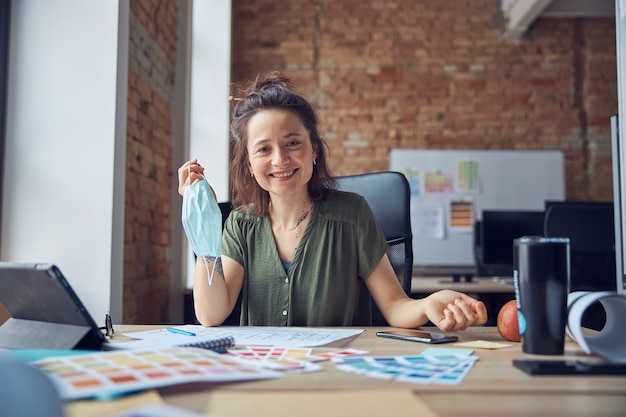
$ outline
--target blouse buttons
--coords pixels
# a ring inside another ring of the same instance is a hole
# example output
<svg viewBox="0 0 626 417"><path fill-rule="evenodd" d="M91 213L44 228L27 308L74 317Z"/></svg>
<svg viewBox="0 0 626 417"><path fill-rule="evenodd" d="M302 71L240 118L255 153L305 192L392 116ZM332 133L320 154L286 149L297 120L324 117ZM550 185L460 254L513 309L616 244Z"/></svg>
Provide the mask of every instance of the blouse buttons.
<svg viewBox="0 0 626 417"><path fill-rule="evenodd" d="M287 311L285 310L284 309L282 313L284 317L285 316L287 315Z"/></svg>

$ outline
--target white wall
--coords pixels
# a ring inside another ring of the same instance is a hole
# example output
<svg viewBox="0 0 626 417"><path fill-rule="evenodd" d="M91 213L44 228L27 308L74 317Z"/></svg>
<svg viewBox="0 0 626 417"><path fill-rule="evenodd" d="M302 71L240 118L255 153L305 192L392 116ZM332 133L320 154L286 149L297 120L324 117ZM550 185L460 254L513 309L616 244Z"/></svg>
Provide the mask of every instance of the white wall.
<svg viewBox="0 0 626 417"><path fill-rule="evenodd" d="M101 323L106 310L111 310L115 322L122 320L124 192L129 1L41 0L19 0L12 3L7 125L0 257L2 261L55 263L60 267L97 322ZM185 11L183 19L193 19L192 42L187 48L181 36L180 54L192 54L192 81L188 80L188 57L180 56L177 66L176 104L174 169L191 157L196 157L206 166L209 179L221 201L228 200L229 157L228 146L231 5L229 1L201 0L193 2L192 18ZM180 294L179 289L191 285L192 263L180 223L180 197L172 188L175 207L172 280L173 294ZM171 300L170 316L177 319L175 300ZM184 26L178 34L185 35ZM180 5L189 8L185 0Z"/></svg>
<svg viewBox="0 0 626 417"><path fill-rule="evenodd" d="M118 61L118 38L120 11L127 16L127 2L70 0L21 0L12 2L8 89L8 100L2 229L0 259L4 261L37 262L51 262L59 266L98 323L102 324L105 312L111 308L114 319L121 316L121 287L124 190L123 186L125 130L125 108L115 106L119 94L126 98L126 80L120 80L123 91L118 90L118 65L127 72L127 53ZM118 117L123 121L122 129L116 128ZM120 40L128 40L128 36L122 33ZM121 145L116 154L116 142Z"/></svg>

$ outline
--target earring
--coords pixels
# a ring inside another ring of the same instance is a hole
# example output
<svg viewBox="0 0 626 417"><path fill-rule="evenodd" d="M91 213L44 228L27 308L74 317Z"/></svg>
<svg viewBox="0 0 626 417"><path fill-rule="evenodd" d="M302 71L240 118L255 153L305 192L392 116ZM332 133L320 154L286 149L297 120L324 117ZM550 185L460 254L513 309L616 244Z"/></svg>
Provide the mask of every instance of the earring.
<svg viewBox="0 0 626 417"><path fill-rule="evenodd" d="M313 164L315 167L316 163L316 158L314 158L313 160Z"/></svg>

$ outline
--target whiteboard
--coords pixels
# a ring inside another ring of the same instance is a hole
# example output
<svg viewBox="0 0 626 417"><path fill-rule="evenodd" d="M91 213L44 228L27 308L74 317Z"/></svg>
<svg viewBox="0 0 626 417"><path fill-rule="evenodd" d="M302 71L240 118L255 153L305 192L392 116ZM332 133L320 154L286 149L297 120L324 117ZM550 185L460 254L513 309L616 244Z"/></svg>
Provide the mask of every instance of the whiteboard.
<svg viewBox="0 0 626 417"><path fill-rule="evenodd" d="M407 178L411 187L411 217L413 237L414 265L448 266L463 265L474 265L472 223L481 217L482 210L543 210L545 200L565 200L564 157L561 151L460 150L439 150L393 149L390 154L390 170L402 172Z"/></svg>

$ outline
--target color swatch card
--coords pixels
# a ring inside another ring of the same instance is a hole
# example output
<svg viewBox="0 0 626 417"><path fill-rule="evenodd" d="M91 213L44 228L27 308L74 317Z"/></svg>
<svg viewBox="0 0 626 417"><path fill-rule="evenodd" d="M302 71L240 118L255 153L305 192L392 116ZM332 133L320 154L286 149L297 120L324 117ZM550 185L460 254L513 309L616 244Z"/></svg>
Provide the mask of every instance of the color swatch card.
<svg viewBox="0 0 626 417"><path fill-rule="evenodd" d="M145 349L103 353L97 352L72 356L59 356L33 362L32 364L50 375L58 389L62 399L67 400L96 397L105 397L122 393L190 382L225 382L273 378L281 376L281 374L262 368L253 366L236 358L221 355L210 350L198 348L164 348L160 349Z"/></svg>
<svg viewBox="0 0 626 417"><path fill-rule="evenodd" d="M275 370L284 371L291 371L295 370L312 372L321 370L321 368L313 363L315 358L311 354L312 348L277 347L263 346L250 346L244 349L229 350L225 355L236 357L253 365Z"/></svg>
<svg viewBox="0 0 626 417"><path fill-rule="evenodd" d="M426 384L436 384L455 385L460 383L471 369L478 358L474 356L465 356L441 358L434 356L417 355L419 356L409 356L349 357L332 359L338 369L377 378L394 380L404 382Z"/></svg>
<svg viewBox="0 0 626 417"><path fill-rule="evenodd" d="M315 362L326 361L335 357L342 357L363 354L368 352L354 349L346 349L318 354L313 354L311 348L280 347L278 346L249 346L244 349L235 349L229 350L224 355L230 355L249 362L252 364L270 369L284 371L293 371L302 373L309 372L321 371L322 367Z"/></svg>

